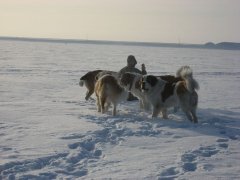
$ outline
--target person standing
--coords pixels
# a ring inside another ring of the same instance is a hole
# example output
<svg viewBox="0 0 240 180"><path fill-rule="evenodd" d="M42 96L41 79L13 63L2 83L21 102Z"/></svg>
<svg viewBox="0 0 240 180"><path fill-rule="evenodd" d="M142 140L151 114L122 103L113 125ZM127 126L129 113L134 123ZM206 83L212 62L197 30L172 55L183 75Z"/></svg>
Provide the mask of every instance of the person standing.
<svg viewBox="0 0 240 180"><path fill-rule="evenodd" d="M143 69L140 70L135 67L136 66L137 62L134 56L133 55L129 55L127 59L127 66L126 66L123 68L118 72L119 76L119 77L123 74L127 72L131 72L138 73L143 75L147 74L147 72L144 64L143 63L141 68Z"/></svg>
<svg viewBox="0 0 240 180"><path fill-rule="evenodd" d="M140 74L144 75L148 74L147 73L146 69L145 64L142 64L141 66L141 70L140 70L135 67L137 63L137 62L134 56L133 55L129 55L127 59L127 66L123 67L118 73L118 77L122 77L120 76L127 72L131 72ZM129 94L127 101L128 99L128 101L137 100L137 98L130 93Z"/></svg>

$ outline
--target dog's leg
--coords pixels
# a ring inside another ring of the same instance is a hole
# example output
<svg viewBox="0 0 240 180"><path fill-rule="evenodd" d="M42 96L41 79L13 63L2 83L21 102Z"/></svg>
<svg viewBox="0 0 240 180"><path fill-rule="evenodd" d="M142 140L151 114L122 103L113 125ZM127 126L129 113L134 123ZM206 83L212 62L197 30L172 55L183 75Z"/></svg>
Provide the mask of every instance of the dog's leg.
<svg viewBox="0 0 240 180"><path fill-rule="evenodd" d="M113 108L112 115L115 116L116 116L116 110L117 104L115 103L113 103Z"/></svg>
<svg viewBox="0 0 240 180"><path fill-rule="evenodd" d="M101 112L101 108L100 103L99 96L97 96L97 100L96 105L97 103L97 108L98 112Z"/></svg>
<svg viewBox="0 0 240 180"><path fill-rule="evenodd" d="M152 118L153 118L157 117L160 111L160 109L159 105L157 105L153 107Z"/></svg>
<svg viewBox="0 0 240 180"><path fill-rule="evenodd" d="M140 101L139 99L140 109L144 109L144 105L143 100L140 99Z"/></svg>
<svg viewBox="0 0 240 180"><path fill-rule="evenodd" d="M105 112L108 111L109 108L111 104L110 102L107 102L105 108Z"/></svg>
<svg viewBox="0 0 240 180"><path fill-rule="evenodd" d="M185 113L189 121L190 119L191 123L193 120L192 113L191 115L190 111L185 111Z"/></svg>
<svg viewBox="0 0 240 180"><path fill-rule="evenodd" d="M161 110L163 119L168 119L167 109L166 108L162 108Z"/></svg>
<svg viewBox="0 0 240 180"><path fill-rule="evenodd" d="M196 109L192 109L191 112L193 118L193 122L196 123L198 123L198 119L196 115Z"/></svg>
<svg viewBox="0 0 240 180"><path fill-rule="evenodd" d="M106 101L106 97L105 96L101 96L100 100L101 110L102 115L105 111L105 106L104 106Z"/></svg>
<svg viewBox="0 0 240 180"><path fill-rule="evenodd" d="M191 105L192 109L191 107L191 112L193 119L194 123L198 123L198 119L196 115L196 111L198 102L198 94L194 91L193 95L192 93L193 96L191 98L191 103L192 107Z"/></svg>
<svg viewBox="0 0 240 180"><path fill-rule="evenodd" d="M143 101L144 110L147 111L148 111L152 108L150 108L151 106L149 102L145 99Z"/></svg>
<svg viewBox="0 0 240 180"><path fill-rule="evenodd" d="M85 97L85 100L89 100L90 96L94 93L94 90L88 90Z"/></svg>

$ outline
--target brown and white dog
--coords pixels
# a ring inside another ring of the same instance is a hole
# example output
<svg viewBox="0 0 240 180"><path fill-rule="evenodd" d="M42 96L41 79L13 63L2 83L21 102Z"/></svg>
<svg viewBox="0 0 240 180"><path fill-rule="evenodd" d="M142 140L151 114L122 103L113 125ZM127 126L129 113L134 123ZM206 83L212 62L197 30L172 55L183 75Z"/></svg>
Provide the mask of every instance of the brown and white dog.
<svg viewBox="0 0 240 180"><path fill-rule="evenodd" d="M85 99L88 100L94 92L95 82L96 84L97 79L98 79L102 76L106 74L117 74L117 72L102 70L93 70L95 71L90 71L84 75L80 78L79 84L81 87L85 85L85 86L87 89L87 90L86 94Z"/></svg>
<svg viewBox="0 0 240 180"><path fill-rule="evenodd" d="M105 113L108 109L109 105L111 104L113 105L113 109L112 114L114 117L116 114L116 109L118 104L122 101L126 100L128 96L128 92L123 89L118 83L117 79L114 76L106 74L98 79L95 86L95 93L97 97L97 104L98 112Z"/></svg>
<svg viewBox="0 0 240 180"><path fill-rule="evenodd" d="M189 120L197 124L198 120L196 115L196 111L198 102L198 95L196 91L199 87L197 81L193 79L191 67L186 66L179 70L180 75L183 80L179 81L176 83L171 83L163 80L152 75L146 75L142 77L141 83L141 87L142 91L147 95L148 101L152 104L153 108L152 117L157 117L160 112L162 112L163 118L167 118L167 108L179 105L182 110L186 115Z"/></svg>
<svg viewBox="0 0 240 180"><path fill-rule="evenodd" d="M128 73L124 73L120 78L120 85L125 88L125 90L130 92L139 99L140 103L140 108L148 111L151 107L151 104L149 103L145 93L142 92L141 86L141 82L143 75L135 73L131 73L127 72ZM156 77L165 81L169 83L176 83L183 80L181 77L176 77L172 75L165 75L161 76L156 76Z"/></svg>
<svg viewBox="0 0 240 180"><path fill-rule="evenodd" d="M130 92L139 99L140 104L140 108L146 110L146 111L150 110L150 104L147 100L146 95L142 92L141 88L141 84L140 83L143 76L141 74L135 73L125 72L127 73L122 74L122 76L120 78L120 84L126 91Z"/></svg>

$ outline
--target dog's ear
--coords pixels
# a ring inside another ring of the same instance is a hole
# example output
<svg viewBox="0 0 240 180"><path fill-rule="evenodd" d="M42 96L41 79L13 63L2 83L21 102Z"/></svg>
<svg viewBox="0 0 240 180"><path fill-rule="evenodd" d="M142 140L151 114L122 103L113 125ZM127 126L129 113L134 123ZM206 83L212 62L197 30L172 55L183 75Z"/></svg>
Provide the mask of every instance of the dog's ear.
<svg viewBox="0 0 240 180"><path fill-rule="evenodd" d="M146 80L152 87L156 85L158 81L158 80L155 76L151 75L147 76L147 79Z"/></svg>
<svg viewBox="0 0 240 180"><path fill-rule="evenodd" d="M97 81L99 79L99 75L98 73L95 77L95 81Z"/></svg>
<svg viewBox="0 0 240 180"><path fill-rule="evenodd" d="M137 82L136 80L135 87L135 88L141 90L141 82L143 81L139 80Z"/></svg>

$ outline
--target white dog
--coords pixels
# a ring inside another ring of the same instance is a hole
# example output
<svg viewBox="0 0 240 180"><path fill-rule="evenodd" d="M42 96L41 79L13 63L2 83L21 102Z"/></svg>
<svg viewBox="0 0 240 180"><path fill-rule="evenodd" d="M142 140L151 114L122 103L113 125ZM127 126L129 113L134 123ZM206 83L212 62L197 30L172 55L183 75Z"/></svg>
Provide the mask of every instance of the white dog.
<svg viewBox="0 0 240 180"><path fill-rule="evenodd" d="M184 66L178 70L178 75L180 75L183 80L176 83L170 83L154 76L150 75L146 75L142 77L141 83L141 87L142 91L147 95L148 101L152 104L153 108L152 117L157 117L160 111L162 112L163 118L167 118L167 108L179 105L182 110L186 115L189 120L197 124L198 120L196 114L197 105L198 103L198 95L196 91L199 87L197 81L193 79L192 72L191 68L188 66Z"/></svg>
<svg viewBox="0 0 240 180"><path fill-rule="evenodd" d="M118 104L122 101L126 100L128 96L128 92L123 89L118 83L117 79L113 76L108 74L103 76L98 79L95 85L95 89L94 90L97 97L97 102L98 112L100 112L105 113L108 109L109 105L111 104L113 105L113 109L112 114L114 117L116 114L116 109Z"/></svg>

